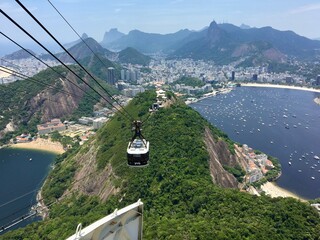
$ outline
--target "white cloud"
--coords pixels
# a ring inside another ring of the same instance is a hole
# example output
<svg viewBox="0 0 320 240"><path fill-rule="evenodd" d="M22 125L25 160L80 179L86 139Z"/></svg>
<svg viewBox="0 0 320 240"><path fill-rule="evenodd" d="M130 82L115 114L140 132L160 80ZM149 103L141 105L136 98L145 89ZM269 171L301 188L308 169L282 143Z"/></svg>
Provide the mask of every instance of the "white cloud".
<svg viewBox="0 0 320 240"><path fill-rule="evenodd" d="M121 8L117 8L113 11L115 11L115 13L119 13L122 9Z"/></svg>
<svg viewBox="0 0 320 240"><path fill-rule="evenodd" d="M291 14L295 14L307 12L311 11L320 10L320 3L316 4L310 4L299 7L291 10L290 13Z"/></svg>

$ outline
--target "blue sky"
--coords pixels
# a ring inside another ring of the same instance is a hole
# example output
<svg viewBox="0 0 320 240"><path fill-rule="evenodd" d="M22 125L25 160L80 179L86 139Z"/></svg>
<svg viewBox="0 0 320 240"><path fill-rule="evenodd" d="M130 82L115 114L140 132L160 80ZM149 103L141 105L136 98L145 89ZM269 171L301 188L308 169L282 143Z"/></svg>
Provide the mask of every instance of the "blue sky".
<svg viewBox="0 0 320 240"><path fill-rule="evenodd" d="M311 38L320 38L320 29L318 25L320 21L320 0L314 0L201 0L50 0L57 7L79 33L86 32L89 36L94 37L97 41L101 41L105 32L111 28L116 28L120 31L126 33L131 30L136 29L147 32L162 33L171 33L186 28L193 30L198 30L209 25L211 21L231 23L238 26L243 23L255 27L271 26L280 30L292 30L301 35ZM53 33L63 42L68 42L78 39L76 35L72 32L46 0L20 0L24 5ZM20 7L14 0L0 0L0 8L44 42L49 40ZM0 20L0 30L22 43L30 41L24 35L1 15ZM0 35L0 43L6 42L4 38Z"/></svg>

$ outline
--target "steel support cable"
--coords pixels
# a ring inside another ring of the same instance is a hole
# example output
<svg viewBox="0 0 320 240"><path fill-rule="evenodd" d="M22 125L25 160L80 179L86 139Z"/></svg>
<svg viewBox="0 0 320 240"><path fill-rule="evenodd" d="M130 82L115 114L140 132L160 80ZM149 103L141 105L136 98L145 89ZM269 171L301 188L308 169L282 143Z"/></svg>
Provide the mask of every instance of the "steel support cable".
<svg viewBox="0 0 320 240"><path fill-rule="evenodd" d="M142 125L146 123L149 119L151 117L152 113L149 113L145 120L142 121L141 124Z"/></svg>
<svg viewBox="0 0 320 240"><path fill-rule="evenodd" d="M0 227L0 233L14 226L19 223L23 220L25 220L35 215L35 213L28 213L30 214L25 214L11 221L11 222ZM60 201L64 198L74 193L75 192L71 191L62 196L58 199L52 201L45 206L48 208ZM31 204L21 208L13 213L2 218L0 220L1 221L8 218L25 209L30 208L35 205L33 204ZM101 171L100 169L96 169L95 171L79 179L72 182L71 184L74 184L83 180L94 174L99 171ZM114 171L125 164L127 162L124 162L113 168L113 172ZM39 202L44 200L44 198L43 198L36 200Z"/></svg>
<svg viewBox="0 0 320 240"><path fill-rule="evenodd" d="M0 233L4 231L29 218L35 215L36 215L37 211L36 209L35 212L23 215L10 222L8 226L8 224L1 227L0 228ZM75 192L71 191L69 192L57 199L49 203L46 207L50 207L56 203L60 201L64 198ZM91 176L97 172L101 170L97 169L96 170L88 175L85 176L72 182L72 184L74 184L83 180ZM12 214L1 219L2 220L7 218L23 210L24 209L32 207L33 206L35 206L31 204L27 206L21 209L20 209ZM125 164L125 162L124 162L120 164L115 168L113 168L113 172L114 171L119 168ZM43 201L44 199L42 198L37 201ZM11 200L14 201L16 200Z"/></svg>
<svg viewBox="0 0 320 240"><path fill-rule="evenodd" d="M7 205L20 199L32 193L36 192L36 189L33 190L28 192L22 195L20 195L20 196L13 199L0 205L0 209L1 208Z"/></svg>
<svg viewBox="0 0 320 240"><path fill-rule="evenodd" d="M15 67L20 69L23 68L23 67L16 64L12 63L9 61L3 58L0 58L0 60L5 62ZM2 33L1 31L0 34Z"/></svg>
<svg viewBox="0 0 320 240"><path fill-rule="evenodd" d="M53 57L58 61L71 72L77 77L85 84L96 93L112 106L114 107L122 114L130 120L131 120L129 117L122 112L117 109L112 103L112 102L99 93L98 91L91 86L79 76L80 75L76 73L69 67L58 58L49 50L44 46L28 32L14 20L1 9L0 8L0 13L4 15L4 16L21 30L46 51Z"/></svg>
<svg viewBox="0 0 320 240"><path fill-rule="evenodd" d="M48 0L49 3L61 17L73 31L80 39L88 48L101 63L107 70L108 67L101 59L93 50L87 43L80 35L72 26L62 14L53 4L50 0Z"/></svg>
<svg viewBox="0 0 320 240"><path fill-rule="evenodd" d="M12 216L21 211L28 208L30 208L35 205L33 204L29 204L25 206L6 216L1 218L0 221ZM21 198L31 193L39 190L40 189L35 189L31 191L18 197L7 202L1 205L0 204L0 208L9 204L20 199ZM100 169L96 169L96 170L89 174L83 177L73 181L71 184L75 184L93 175L99 171L101 171ZM127 162L124 162L113 168L113 171L124 165ZM61 197L60 197L59 201L63 199L60 199L69 195L74 192L71 191ZM57 199L48 204L47 207L48 207L52 205L57 202ZM22 216L21 216L12 221L10 224L15 221L19 220ZM44 200L44 198L42 198L38 200L38 202ZM3 230L3 227L4 226L0 227L0 233L2 228ZM25 216L26 214L22 215Z"/></svg>
<svg viewBox="0 0 320 240"><path fill-rule="evenodd" d="M59 105L62 103L53 100L49 98L46 98L45 101L47 101L58 104ZM13 102L11 101L2 101L2 103L4 103L9 104ZM38 112L34 112L31 116L30 114L30 118L34 116L32 115L34 115Z"/></svg>
<svg viewBox="0 0 320 240"><path fill-rule="evenodd" d="M97 81L91 73L86 70L78 60L74 57L73 56L53 35L27 8L18 0L15 1L20 5L20 6L45 32L62 48L78 65L95 81L100 88L106 92L108 96L116 102L120 107L130 118L130 120L133 120L134 119L128 111L124 108L122 106L101 84ZM119 111L121 110L116 109Z"/></svg>
<svg viewBox="0 0 320 240"><path fill-rule="evenodd" d="M2 70L1 68L0 71L10 74L11 74L20 78L24 80L25 80L40 84L41 85L46 86L50 88L58 91L59 92L67 94L71 96L77 97L78 98L82 98L82 96L78 95L75 94L64 90L62 90L49 84L44 83L32 77L30 77L21 73L18 72L10 69L3 66L1 66Z"/></svg>
<svg viewBox="0 0 320 240"><path fill-rule="evenodd" d="M23 207L21 207L12 213L10 213L10 214L6 216L1 218L0 221L2 221L8 218L13 216L18 213L26 209L30 209L33 205L32 204L28 204ZM16 220L21 218L23 216L27 214L23 214L23 215L19 217L12 221L10 222L16 221ZM0 227L0 231L1 233L1 228L4 228L2 227L4 226Z"/></svg>
<svg viewBox="0 0 320 240"><path fill-rule="evenodd" d="M43 83L39 82L32 80L29 78L25 78L21 76L13 74L14 75L24 80L38 83L42 84ZM51 99L50 98L50 97L43 100L53 102L59 105L62 103L60 102L55 101ZM80 97L81 99L81 96L77 96L67 92L66 94L75 96L76 97ZM3 103L7 103L9 104L13 102L11 101L3 101ZM10 72L4 71L0 69L0 71L2 71L8 73ZM58 91L61 92L61 90ZM20 92L22 92L21 90Z"/></svg>
<svg viewBox="0 0 320 240"><path fill-rule="evenodd" d="M10 225L6 226L2 226L0 229L0 233L8 229L9 229L14 226L25 220L26 220L36 215L37 213L37 211L33 212L35 213L27 214L22 216L18 219L15 219L17 220L11 222Z"/></svg>
<svg viewBox="0 0 320 240"><path fill-rule="evenodd" d="M52 67L39 58L34 54L19 44L8 36L2 32L0 30L0 34L7 38L9 40L16 45L28 53L39 61L45 65L60 76L82 91L86 94L93 98L94 99L99 102L100 100L92 95L88 93L84 90L78 85L73 82L69 79L60 73ZM7 62L6 60L2 59L3 60ZM13 63L11 63L9 62L11 64ZM14 63L13 65L15 65Z"/></svg>

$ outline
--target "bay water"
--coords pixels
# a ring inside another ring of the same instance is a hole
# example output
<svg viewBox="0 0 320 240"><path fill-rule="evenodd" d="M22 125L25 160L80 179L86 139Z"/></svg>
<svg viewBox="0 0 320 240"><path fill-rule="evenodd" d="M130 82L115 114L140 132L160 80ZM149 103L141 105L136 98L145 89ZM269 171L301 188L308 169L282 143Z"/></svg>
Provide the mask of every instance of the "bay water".
<svg viewBox="0 0 320 240"><path fill-rule="evenodd" d="M273 88L239 87L227 94L223 94L205 99L190 105L214 125L226 133L231 139L235 141L266 153L279 159L282 166L282 175L277 181L278 185L302 197L309 199L320 198L320 161L315 158L315 156L320 156L320 106L315 103L313 99L320 96L319 93L297 90Z"/></svg>
<svg viewBox="0 0 320 240"><path fill-rule="evenodd" d="M50 166L56 155L50 152L30 150L24 149L4 148L0 150L0 227L7 225L12 221L30 212L30 206L36 204L36 196L38 191L41 187L50 169ZM26 220L15 226L15 228L27 225L27 224L40 218L35 216L35 218Z"/></svg>

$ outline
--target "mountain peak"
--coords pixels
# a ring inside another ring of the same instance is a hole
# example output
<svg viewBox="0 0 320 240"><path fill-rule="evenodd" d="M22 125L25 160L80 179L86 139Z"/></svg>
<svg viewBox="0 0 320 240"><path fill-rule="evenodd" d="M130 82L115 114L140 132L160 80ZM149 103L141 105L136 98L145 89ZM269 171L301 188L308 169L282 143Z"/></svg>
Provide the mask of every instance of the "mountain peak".
<svg viewBox="0 0 320 240"><path fill-rule="evenodd" d="M119 32L117 28L111 28L109 31L105 32L103 39L101 43L103 46L107 46L108 44L117 40L124 36L125 36L125 34L120 32Z"/></svg>
<svg viewBox="0 0 320 240"><path fill-rule="evenodd" d="M85 33L83 33L81 37L83 39L87 39L88 37L89 36Z"/></svg>
<svg viewBox="0 0 320 240"><path fill-rule="evenodd" d="M210 24L209 29L212 28L217 28L218 26L218 25L214 19Z"/></svg>
<svg viewBox="0 0 320 240"><path fill-rule="evenodd" d="M211 45L216 43L222 39L226 34L226 32L220 28L219 28L218 24L214 21L212 21L207 31L207 39L210 41Z"/></svg>
<svg viewBox="0 0 320 240"><path fill-rule="evenodd" d="M12 53L5 56L4 57L5 59L10 60L16 60L29 58L32 56L29 53L22 49L21 49L17 51ZM27 50L35 55L36 54L32 51L28 49Z"/></svg>

